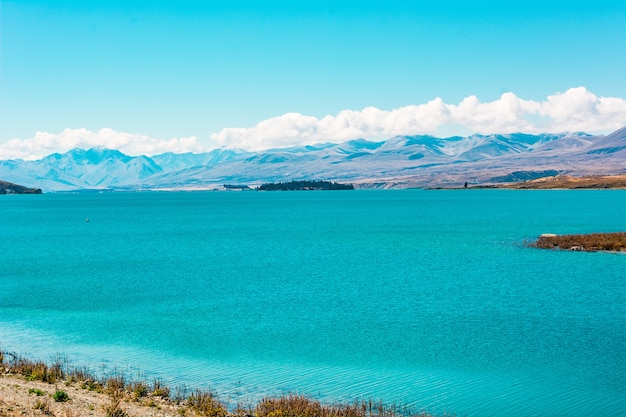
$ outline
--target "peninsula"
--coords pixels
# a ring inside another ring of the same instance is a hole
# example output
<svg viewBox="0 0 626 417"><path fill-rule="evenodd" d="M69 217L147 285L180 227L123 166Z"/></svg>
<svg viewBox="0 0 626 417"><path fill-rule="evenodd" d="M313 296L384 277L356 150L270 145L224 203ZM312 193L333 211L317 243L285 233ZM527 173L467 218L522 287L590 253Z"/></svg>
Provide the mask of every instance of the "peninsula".
<svg viewBox="0 0 626 417"><path fill-rule="evenodd" d="M0 194L42 194L42 190L38 188L29 188L19 185L5 181L0 180Z"/></svg>

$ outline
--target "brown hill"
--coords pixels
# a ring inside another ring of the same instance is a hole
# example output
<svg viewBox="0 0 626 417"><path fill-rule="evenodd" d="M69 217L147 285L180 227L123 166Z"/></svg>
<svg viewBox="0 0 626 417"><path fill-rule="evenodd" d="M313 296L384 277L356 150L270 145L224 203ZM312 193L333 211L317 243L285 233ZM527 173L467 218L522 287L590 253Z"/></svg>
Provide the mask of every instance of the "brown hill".
<svg viewBox="0 0 626 417"><path fill-rule="evenodd" d="M606 189L615 188L626 189L626 174L621 175L604 175L576 177L565 175L560 175L547 177L511 184L501 185L500 188L527 189Z"/></svg>

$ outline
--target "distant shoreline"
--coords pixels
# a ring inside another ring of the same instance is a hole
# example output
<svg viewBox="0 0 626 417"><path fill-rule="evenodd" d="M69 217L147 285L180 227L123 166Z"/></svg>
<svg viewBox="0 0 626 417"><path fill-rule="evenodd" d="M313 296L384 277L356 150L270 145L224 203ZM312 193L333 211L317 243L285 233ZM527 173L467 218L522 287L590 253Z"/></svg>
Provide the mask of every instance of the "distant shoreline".
<svg viewBox="0 0 626 417"><path fill-rule="evenodd" d="M258 186L238 185L225 185L217 186L216 184L196 185L192 187L139 188L133 187L127 188L77 189L71 190L49 191L56 194L97 193L124 192L178 192L211 191L240 191L253 190L268 191L301 190L333 190L406 189L445 190L506 189L517 190L587 190L626 189L626 174L606 175L594 175L577 177L563 174L518 182L496 183L486 183L482 184L472 183L458 184L447 186L424 186L418 187L404 186L396 187L397 183L393 181L381 182L373 181L350 183L336 183L325 181L296 181L281 183L264 183ZM0 194L8 194L41 193L41 189L23 187L0 180Z"/></svg>
<svg viewBox="0 0 626 417"><path fill-rule="evenodd" d="M626 173L619 175L598 175L578 177L564 175L560 175L542 178L509 184L502 185L498 185L497 188L523 189L611 189L626 189Z"/></svg>
<svg viewBox="0 0 626 417"><path fill-rule="evenodd" d="M522 190L592 190L615 189L626 189L626 174L618 174L616 175L596 175L576 177L567 175L559 175L518 182L475 184L469 184L467 183L463 186L441 187L425 188L431 190L455 190L466 189L470 190L483 189L499 189Z"/></svg>

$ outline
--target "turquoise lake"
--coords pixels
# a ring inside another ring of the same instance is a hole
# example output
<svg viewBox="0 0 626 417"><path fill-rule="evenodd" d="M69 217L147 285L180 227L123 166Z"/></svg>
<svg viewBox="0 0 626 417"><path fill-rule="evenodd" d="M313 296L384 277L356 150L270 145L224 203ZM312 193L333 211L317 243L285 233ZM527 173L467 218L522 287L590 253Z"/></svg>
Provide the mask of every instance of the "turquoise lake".
<svg viewBox="0 0 626 417"><path fill-rule="evenodd" d="M326 401L370 398L410 405L416 410L472 416L626 416L626 258L625 254L536 250L523 245L541 234L626 231L626 191L390 190L320 192L204 192L0 195L0 348L48 360L59 352L82 364L130 369L177 384L212 388L231 402L287 392L301 392Z"/></svg>

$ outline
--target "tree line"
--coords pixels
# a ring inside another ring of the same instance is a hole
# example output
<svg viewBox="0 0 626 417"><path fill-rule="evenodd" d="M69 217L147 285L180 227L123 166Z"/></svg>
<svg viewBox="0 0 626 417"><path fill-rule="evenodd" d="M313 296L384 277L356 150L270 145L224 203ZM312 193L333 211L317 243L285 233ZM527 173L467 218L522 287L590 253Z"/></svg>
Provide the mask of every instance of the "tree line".
<svg viewBox="0 0 626 417"><path fill-rule="evenodd" d="M258 187L258 190L263 191L281 191L304 190L353 190L354 188L353 184L344 184L327 181L318 180L316 181L303 180L299 181L284 182L272 183L265 183Z"/></svg>

